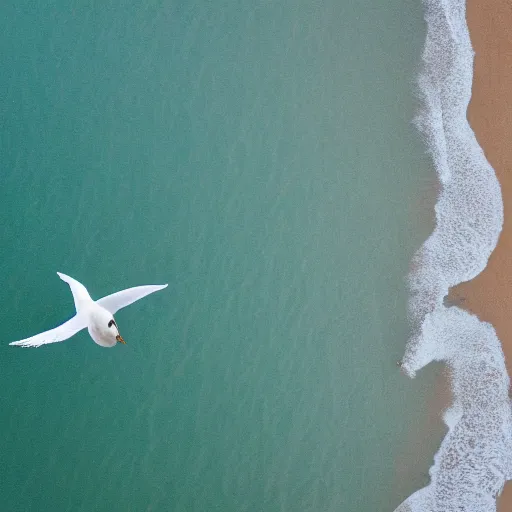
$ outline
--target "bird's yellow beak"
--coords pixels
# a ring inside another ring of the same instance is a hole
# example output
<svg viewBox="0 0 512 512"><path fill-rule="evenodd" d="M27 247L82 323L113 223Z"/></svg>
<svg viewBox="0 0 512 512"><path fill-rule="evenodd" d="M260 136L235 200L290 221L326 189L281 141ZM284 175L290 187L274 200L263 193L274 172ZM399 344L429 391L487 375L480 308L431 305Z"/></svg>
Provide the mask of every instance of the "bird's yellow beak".
<svg viewBox="0 0 512 512"><path fill-rule="evenodd" d="M123 344L127 344L126 343L123 338L122 338L120 334L119 333L116 337L116 340L121 343Z"/></svg>

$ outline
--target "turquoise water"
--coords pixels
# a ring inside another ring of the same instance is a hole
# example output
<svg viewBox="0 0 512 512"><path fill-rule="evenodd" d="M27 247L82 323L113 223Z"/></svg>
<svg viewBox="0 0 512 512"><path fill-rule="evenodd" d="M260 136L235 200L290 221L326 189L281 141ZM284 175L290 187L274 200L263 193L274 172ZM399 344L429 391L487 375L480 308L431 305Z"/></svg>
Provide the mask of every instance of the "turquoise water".
<svg viewBox="0 0 512 512"><path fill-rule="evenodd" d="M411 469L408 482L397 484L397 459L412 431L421 429L426 380L408 381L396 368L407 338L405 277L411 257L432 227L422 206L431 176L423 148L409 122L414 114L412 86L424 37L421 6L396 0L384 3L292 2L145 3L17 2L5 6L1 24L1 110L0 235L3 306L0 441L3 510L74 511L356 511L391 510L425 478ZM94 298L133 285L168 282L169 288L117 314L117 320L127 344L108 351L93 344L85 332L63 343L32 349L9 348L8 343L52 327L74 313L71 294L54 272L62 271L84 283Z"/></svg>

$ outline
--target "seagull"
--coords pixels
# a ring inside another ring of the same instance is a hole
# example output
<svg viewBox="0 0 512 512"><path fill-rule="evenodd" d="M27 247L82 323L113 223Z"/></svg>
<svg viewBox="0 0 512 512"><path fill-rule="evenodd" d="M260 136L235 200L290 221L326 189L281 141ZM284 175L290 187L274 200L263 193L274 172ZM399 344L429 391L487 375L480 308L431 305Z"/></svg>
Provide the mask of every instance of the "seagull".
<svg viewBox="0 0 512 512"><path fill-rule="evenodd" d="M68 339L78 332L87 327L89 334L95 343L103 347L113 347L118 343L126 344L119 332L117 324L113 316L117 311L152 293L165 288L169 285L149 285L130 288L112 294L95 301L91 298L85 286L76 280L64 274L57 272L60 278L69 284L73 296L76 312L75 316L59 326L55 328L22 340L10 343L10 345L26 347L38 347L45 344L58 342Z"/></svg>

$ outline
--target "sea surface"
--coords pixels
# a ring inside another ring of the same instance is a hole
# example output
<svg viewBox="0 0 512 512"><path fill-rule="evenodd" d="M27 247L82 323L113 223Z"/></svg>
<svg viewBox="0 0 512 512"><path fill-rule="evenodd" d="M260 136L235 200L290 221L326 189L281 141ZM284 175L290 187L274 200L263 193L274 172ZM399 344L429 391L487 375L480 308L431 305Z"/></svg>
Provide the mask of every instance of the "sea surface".
<svg viewBox="0 0 512 512"><path fill-rule="evenodd" d="M436 372L431 365L411 380L396 368L410 336L407 278L412 257L433 229L437 181L433 161L412 121L419 109L416 82L426 30L422 3L402 0L345 2L269 1L40 1L4 1L0 21L0 257L2 320L0 324L0 510L12 512L305 511L374 512L394 509L410 494L429 483L428 471L445 426L428 422ZM64 342L27 350L7 344L53 327L74 314L71 293L55 272L65 272L86 285L93 299L138 284L169 283L168 288L118 313L116 319L127 345L103 350L84 331Z"/></svg>

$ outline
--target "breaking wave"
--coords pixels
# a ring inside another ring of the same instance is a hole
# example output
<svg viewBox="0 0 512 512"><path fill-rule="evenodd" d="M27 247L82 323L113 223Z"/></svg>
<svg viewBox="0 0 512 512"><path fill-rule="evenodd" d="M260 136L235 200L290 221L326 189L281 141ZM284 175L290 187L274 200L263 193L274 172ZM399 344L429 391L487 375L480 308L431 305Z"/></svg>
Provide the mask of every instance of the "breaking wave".
<svg viewBox="0 0 512 512"><path fill-rule="evenodd" d="M465 116L471 95L474 56L466 22L464 0L423 0L427 32L418 84L422 107L415 121L433 160L442 187L435 207L436 225L434 231L415 256L409 279L410 289L409 312L414 334L408 342L403 360L403 369L412 377L430 361L444 361L450 371L453 403L443 416L448 429L430 469L430 484L416 492L398 507L395 512L436 512L467 511L484 512L496 510L496 500L506 480L511 479L512 417L508 394L509 380L500 343L492 326L456 307L446 307L443 301L450 287L473 278L484 269L492 251L496 246L503 222L503 206L500 187L493 169L487 161Z"/></svg>

